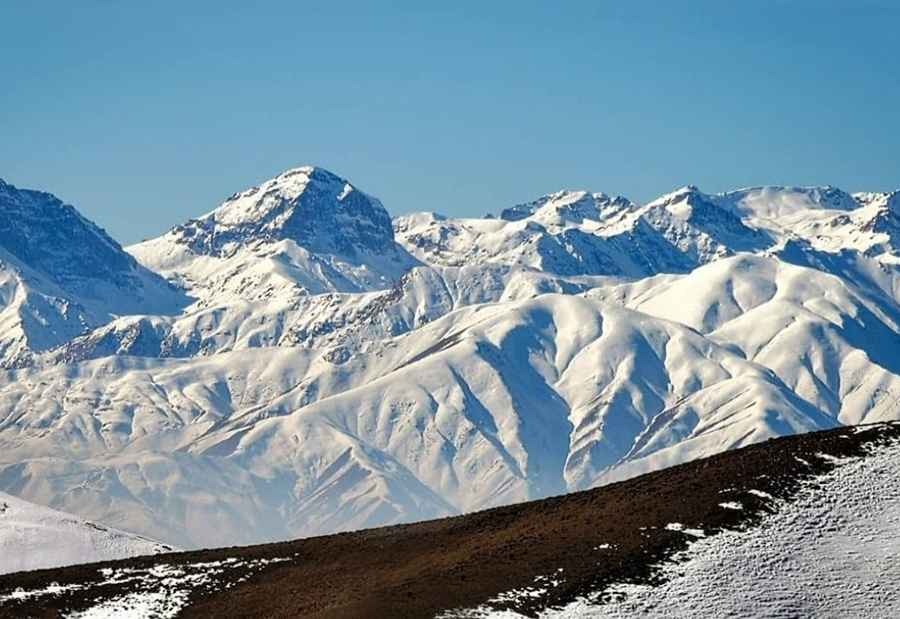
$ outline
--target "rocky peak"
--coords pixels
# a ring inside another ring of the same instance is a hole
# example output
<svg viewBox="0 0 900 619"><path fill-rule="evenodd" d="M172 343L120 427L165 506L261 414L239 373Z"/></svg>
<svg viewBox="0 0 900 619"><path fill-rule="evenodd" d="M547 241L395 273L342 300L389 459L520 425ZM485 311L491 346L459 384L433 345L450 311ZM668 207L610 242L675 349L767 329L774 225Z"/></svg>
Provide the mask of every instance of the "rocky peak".
<svg viewBox="0 0 900 619"><path fill-rule="evenodd" d="M648 204L649 207L667 207L678 204L686 203L692 205L710 203L710 197L700 191L698 187L694 185L687 185L660 197Z"/></svg>
<svg viewBox="0 0 900 619"><path fill-rule="evenodd" d="M900 190L889 193L878 193L858 194L853 197L865 208L860 210L861 217L859 221L861 229L868 232L887 234L890 238L892 244L900 240Z"/></svg>
<svg viewBox="0 0 900 619"><path fill-rule="evenodd" d="M719 223L723 224L738 231L743 231L740 219L734 212L718 202L714 197L706 194L693 185L688 185L661 197L647 205L645 209L645 214L655 220L660 218L669 219L673 217L702 227Z"/></svg>
<svg viewBox="0 0 900 619"><path fill-rule="evenodd" d="M771 239L765 234L746 225L730 203L721 196L712 196L704 193L693 185L687 185L652 202L642 209L641 217L683 251L695 252L701 263L739 251L752 251L771 245Z"/></svg>
<svg viewBox="0 0 900 619"><path fill-rule="evenodd" d="M354 256L358 253L383 253L393 248L393 230L390 217L380 202L356 188L346 180L322 168L307 166L289 170L258 186L233 195L211 213L171 230L176 241L189 246L197 254L228 255L240 247L260 242L292 241L314 253Z"/></svg>
<svg viewBox="0 0 900 619"><path fill-rule="evenodd" d="M601 192L593 193L586 191L580 191L562 190L542 197L532 202L516 205L501 211L500 218L507 221L517 221L534 216L540 212L549 217L571 221L580 221L585 219L599 221L604 214L612 210L620 210L633 207L633 203L626 198L619 196L611 196Z"/></svg>
<svg viewBox="0 0 900 619"><path fill-rule="evenodd" d="M856 200L848 193L836 187L829 185L822 187L815 187L806 189L811 200L822 208L840 210L851 210L857 208L858 204Z"/></svg>
<svg viewBox="0 0 900 619"><path fill-rule="evenodd" d="M100 228L79 214L75 208L49 193L18 188L0 180L0 246L28 266L46 273L55 281L64 286L88 279L103 279L122 284L136 266L134 259Z"/></svg>
<svg viewBox="0 0 900 619"><path fill-rule="evenodd" d="M900 189L892 192L869 192L852 194L857 203L865 207L871 206L878 210L888 210L900 213Z"/></svg>

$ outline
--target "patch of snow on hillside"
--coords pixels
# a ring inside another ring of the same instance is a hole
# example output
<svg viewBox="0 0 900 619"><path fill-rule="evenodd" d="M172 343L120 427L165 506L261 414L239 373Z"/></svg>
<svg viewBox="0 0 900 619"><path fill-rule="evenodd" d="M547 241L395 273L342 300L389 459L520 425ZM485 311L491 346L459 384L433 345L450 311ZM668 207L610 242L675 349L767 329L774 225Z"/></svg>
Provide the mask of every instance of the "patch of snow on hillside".
<svg viewBox="0 0 900 619"><path fill-rule="evenodd" d="M98 592L95 604L85 610L69 612L66 619L104 619L108 618L149 619L165 619L176 617L186 605L191 594L196 590L227 589L245 580L269 565L290 561L291 557L245 560L231 557L223 560L180 565L156 564L149 568L104 568L98 571L105 580L81 585L62 585L54 584L47 588L35 590L18 589L6 597L0 596L0 602L47 596L59 596L72 591L90 589ZM129 593L112 597L103 596L103 588L111 585L128 585Z"/></svg>
<svg viewBox="0 0 900 619"><path fill-rule="evenodd" d="M105 602L86 611L69 614L66 619L143 619L147 618L164 619L177 616L186 601L186 593L180 592L171 595L163 591L158 592L138 593L128 595Z"/></svg>

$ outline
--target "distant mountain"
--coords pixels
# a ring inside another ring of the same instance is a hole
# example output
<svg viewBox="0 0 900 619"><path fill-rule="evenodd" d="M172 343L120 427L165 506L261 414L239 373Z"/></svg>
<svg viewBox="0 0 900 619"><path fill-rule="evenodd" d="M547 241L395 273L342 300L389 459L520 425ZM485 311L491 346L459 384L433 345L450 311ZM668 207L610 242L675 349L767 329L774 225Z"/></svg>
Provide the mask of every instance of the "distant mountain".
<svg viewBox="0 0 900 619"><path fill-rule="evenodd" d="M173 547L77 518L71 515L29 503L13 496L0 492L0 574L22 571L52 568L75 564L117 559L173 551ZM4 605L0 597L0 608Z"/></svg>
<svg viewBox="0 0 900 619"><path fill-rule="evenodd" d="M544 196L532 202L514 206L501 211L500 219L507 221L516 221L537 216L537 219L550 223L567 220L577 222L588 220L597 221L632 209L636 206L629 200L621 196L612 196L602 193L593 193L585 191L562 191Z"/></svg>
<svg viewBox="0 0 900 619"><path fill-rule="evenodd" d="M657 231L636 215L638 207L624 198L584 192L558 192L531 203L503 211L500 218L472 219L450 219L430 212L396 218L394 225L399 242L420 260L431 265L454 266L477 264L501 264L509 267L530 269L557 276L577 276L594 275L638 277L660 272L689 270L691 263Z"/></svg>
<svg viewBox="0 0 900 619"><path fill-rule="evenodd" d="M73 219L61 232L33 232L33 207L11 209L10 247L39 243L28 252L5 250L11 268L0 342L7 342L7 371L0 376L0 490L185 547L280 539L451 514L577 490L778 436L900 417L900 258L897 242L898 193L849 194L834 188L761 187L709 195L690 185L644 205L600 193L564 190L500 212L499 217L457 219L426 212L391 219L380 202L329 171L303 166L235 195L211 212L125 252L70 208L39 193L30 198ZM101 260L105 265L81 270L65 248L98 244L83 261ZM88 241L43 236L77 234Z"/></svg>
<svg viewBox="0 0 900 619"><path fill-rule="evenodd" d="M0 180L0 288L0 364L8 368L32 363L35 354L49 350L122 314L175 314L188 303L188 299L158 275L142 267L101 229L81 216L74 208L48 193L19 189Z"/></svg>
<svg viewBox="0 0 900 619"><path fill-rule="evenodd" d="M142 264L176 281L210 305L234 298L251 301L328 292L352 292L388 288L416 262L394 242L390 216L378 200L362 192L345 180L321 168L301 167L286 172L254 188L235 194L209 214L175 228L162 237L133 246L129 250Z"/></svg>

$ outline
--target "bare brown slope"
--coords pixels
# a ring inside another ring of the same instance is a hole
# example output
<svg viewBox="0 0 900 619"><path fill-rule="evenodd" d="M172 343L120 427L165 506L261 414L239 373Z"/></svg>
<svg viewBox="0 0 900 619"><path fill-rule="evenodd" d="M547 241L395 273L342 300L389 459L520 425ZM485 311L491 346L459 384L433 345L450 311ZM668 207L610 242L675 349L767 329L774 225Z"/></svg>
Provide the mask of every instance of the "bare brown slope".
<svg viewBox="0 0 900 619"><path fill-rule="evenodd" d="M749 526L776 504L746 491L760 490L782 499L791 499L800 481L835 466L819 454L864 456L868 444L900 439L899 424L885 424L860 428L846 428L774 440L650 474L594 490L446 519L255 547L193 552L93 565L0 576L0 601L16 588L41 589L54 582L64 585L102 582L101 568L145 569L162 563L197 570L192 564L238 558L244 563L225 568L191 592L182 617L432 617L450 609L477 606L505 591L534 586L536 577L555 576L561 582L540 596L511 606L527 615L623 580L645 581L654 579L653 564L684 548L690 539L685 534L664 529L667 523L676 522L711 533L722 529ZM94 603L143 588L154 590L153 577L140 584L95 585L58 595L8 601L0 607L1 617L58 617L62 611L87 608ZM737 499L746 507L742 511L723 509L720 503ZM275 558L282 561L261 566L248 561Z"/></svg>

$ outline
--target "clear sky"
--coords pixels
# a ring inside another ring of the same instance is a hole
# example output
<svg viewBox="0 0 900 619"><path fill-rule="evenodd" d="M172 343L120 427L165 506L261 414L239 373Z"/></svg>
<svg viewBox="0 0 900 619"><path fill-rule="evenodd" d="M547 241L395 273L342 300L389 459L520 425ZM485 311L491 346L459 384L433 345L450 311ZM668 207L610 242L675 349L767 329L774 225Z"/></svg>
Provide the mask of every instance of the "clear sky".
<svg viewBox="0 0 900 619"><path fill-rule="evenodd" d="M124 244L160 234L173 225L210 210L230 194L301 164L323 165L380 198L393 214L432 209L452 215L479 215L565 187L620 193L641 202L690 182L709 192L757 184L835 184L851 191L900 189L900 0L797 1L441 2L62 2L9 1L0 9L0 177L18 186L45 189L74 204Z"/></svg>

